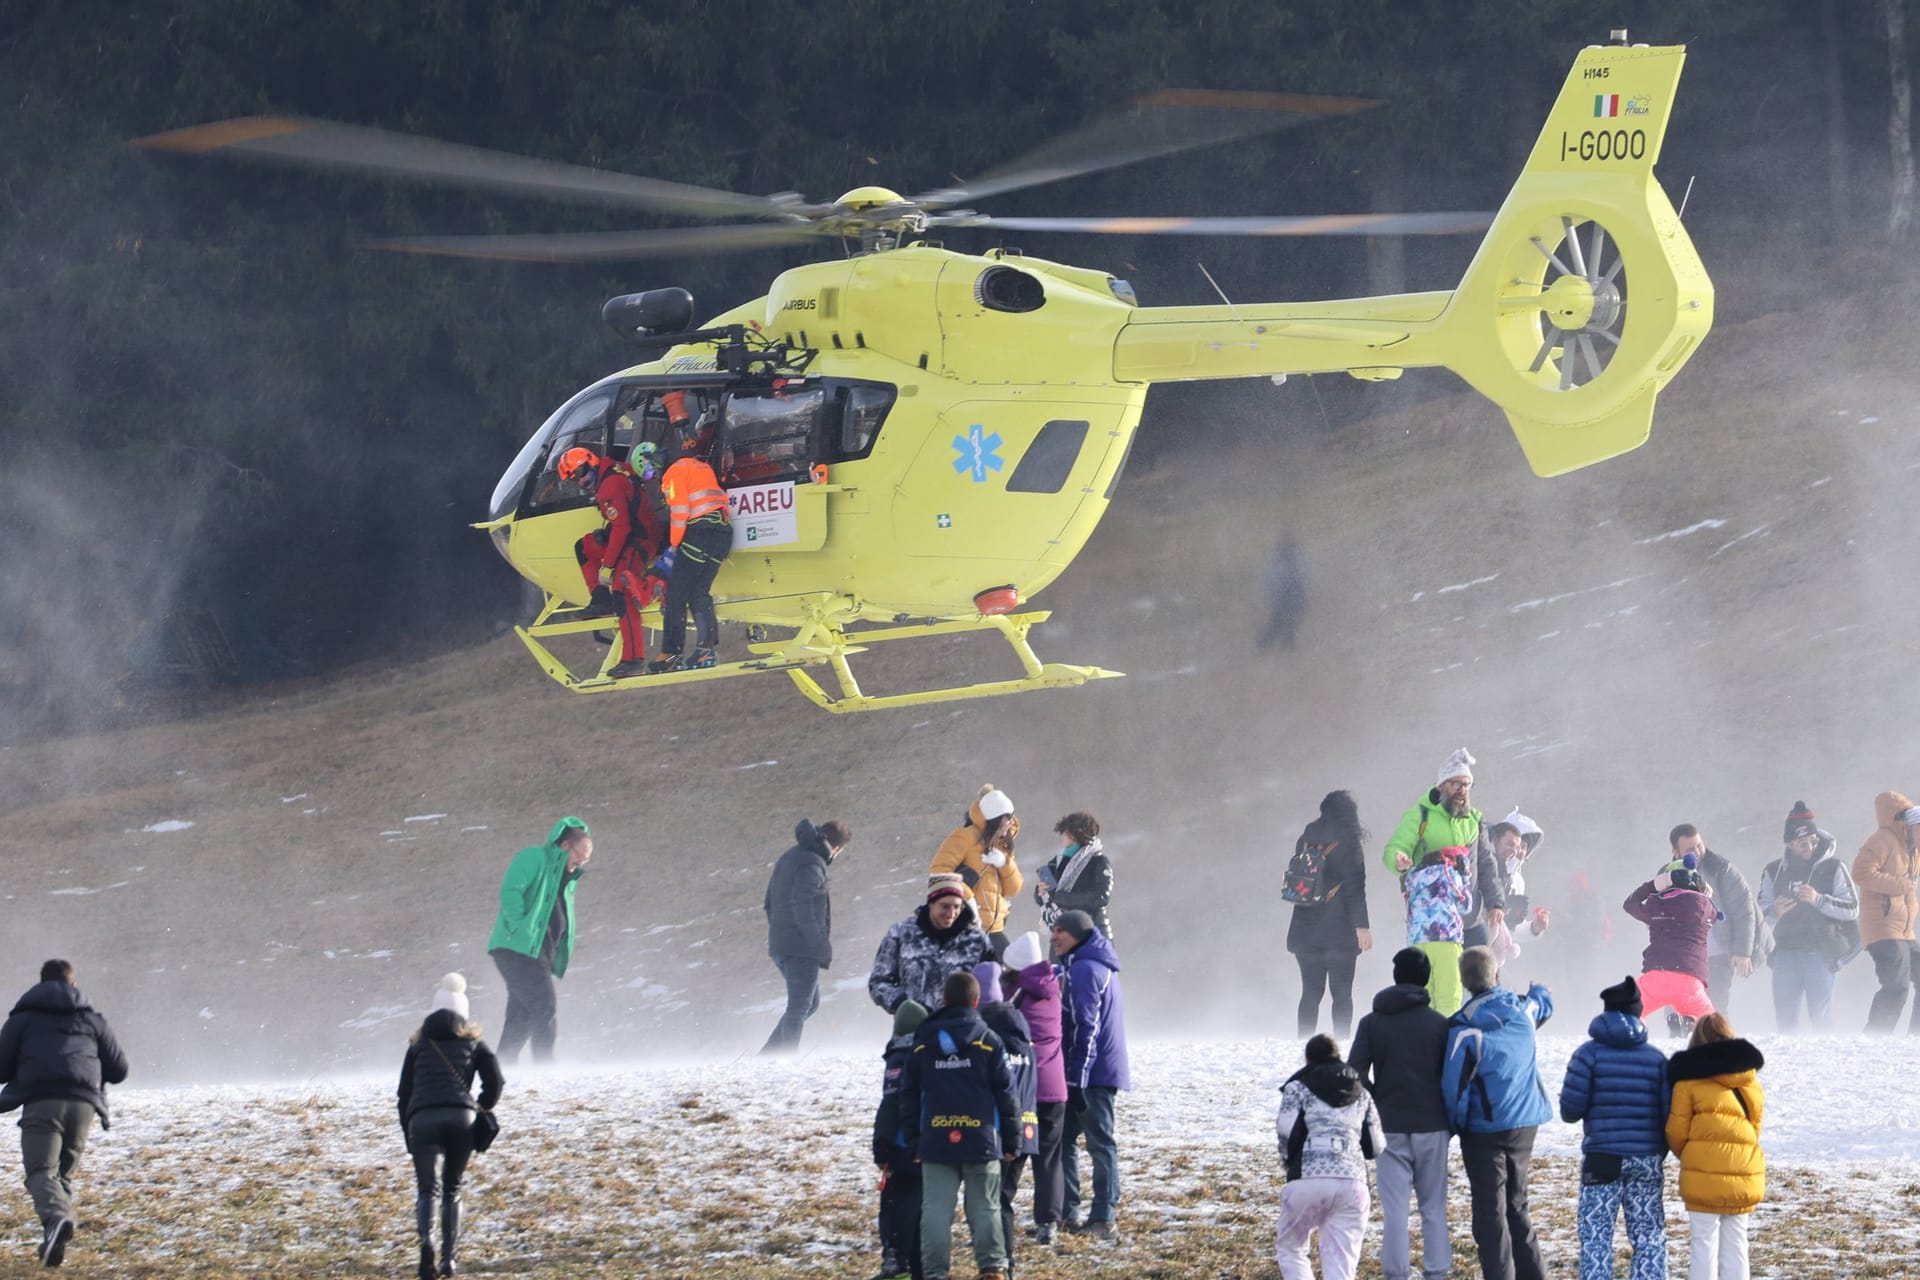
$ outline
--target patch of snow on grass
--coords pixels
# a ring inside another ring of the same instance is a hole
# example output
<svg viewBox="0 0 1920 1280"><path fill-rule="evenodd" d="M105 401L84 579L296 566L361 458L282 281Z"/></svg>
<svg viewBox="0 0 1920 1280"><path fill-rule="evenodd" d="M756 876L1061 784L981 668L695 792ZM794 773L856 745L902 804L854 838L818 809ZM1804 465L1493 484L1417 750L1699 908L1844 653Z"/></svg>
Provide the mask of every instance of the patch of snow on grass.
<svg viewBox="0 0 1920 1280"><path fill-rule="evenodd" d="M182 831L192 828L195 824L187 820L170 819L158 821L139 829L139 833L168 833Z"/></svg>

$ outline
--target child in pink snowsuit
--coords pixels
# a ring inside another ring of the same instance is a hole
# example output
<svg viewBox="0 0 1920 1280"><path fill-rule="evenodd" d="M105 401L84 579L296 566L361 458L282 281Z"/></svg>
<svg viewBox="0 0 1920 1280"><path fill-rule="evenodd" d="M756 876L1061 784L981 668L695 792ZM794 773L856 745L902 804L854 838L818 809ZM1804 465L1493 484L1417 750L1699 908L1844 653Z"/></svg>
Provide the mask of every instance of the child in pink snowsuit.
<svg viewBox="0 0 1920 1280"><path fill-rule="evenodd" d="M1721 916L1695 866L1693 854L1689 853L1678 868L1664 870L1629 894L1622 909L1648 926L1650 941L1643 953L1643 974L1639 982L1646 1018L1666 1006L1693 1022L1715 1011L1708 993L1708 934Z"/></svg>

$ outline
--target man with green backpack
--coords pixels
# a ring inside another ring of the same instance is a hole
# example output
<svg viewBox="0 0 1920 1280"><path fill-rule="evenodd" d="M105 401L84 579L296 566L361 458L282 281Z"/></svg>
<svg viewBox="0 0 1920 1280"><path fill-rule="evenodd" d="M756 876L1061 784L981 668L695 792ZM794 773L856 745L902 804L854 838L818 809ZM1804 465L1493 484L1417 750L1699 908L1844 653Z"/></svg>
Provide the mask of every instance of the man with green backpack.
<svg viewBox="0 0 1920 1280"><path fill-rule="evenodd" d="M574 900L576 884L593 852L593 841L585 821L569 815L554 824L544 845L522 849L512 860L500 888L500 910L487 947L508 989L508 1001L496 1053L503 1062L516 1062L522 1045L531 1040L534 1061L551 1061L557 1032L557 995L554 983L567 970L576 931Z"/></svg>

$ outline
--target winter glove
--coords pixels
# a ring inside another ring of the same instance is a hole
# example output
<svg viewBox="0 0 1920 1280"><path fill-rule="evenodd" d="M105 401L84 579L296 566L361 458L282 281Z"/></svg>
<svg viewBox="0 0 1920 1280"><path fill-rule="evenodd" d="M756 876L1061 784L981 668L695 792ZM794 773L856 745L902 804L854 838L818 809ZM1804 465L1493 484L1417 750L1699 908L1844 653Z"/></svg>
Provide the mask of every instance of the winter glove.
<svg viewBox="0 0 1920 1280"><path fill-rule="evenodd" d="M603 587L611 584L613 575L609 567L602 565L598 571L598 584Z"/></svg>
<svg viewBox="0 0 1920 1280"><path fill-rule="evenodd" d="M1005 866L1008 858L1004 852L996 848L990 850L984 855L983 860L987 866L998 869Z"/></svg>
<svg viewBox="0 0 1920 1280"><path fill-rule="evenodd" d="M1083 1090L1077 1086L1069 1086L1067 1103L1069 1110L1076 1114L1084 1114L1088 1106Z"/></svg>
<svg viewBox="0 0 1920 1280"><path fill-rule="evenodd" d="M1663 893L1672 887L1672 876L1670 872L1663 870L1654 877L1652 883L1656 893Z"/></svg>

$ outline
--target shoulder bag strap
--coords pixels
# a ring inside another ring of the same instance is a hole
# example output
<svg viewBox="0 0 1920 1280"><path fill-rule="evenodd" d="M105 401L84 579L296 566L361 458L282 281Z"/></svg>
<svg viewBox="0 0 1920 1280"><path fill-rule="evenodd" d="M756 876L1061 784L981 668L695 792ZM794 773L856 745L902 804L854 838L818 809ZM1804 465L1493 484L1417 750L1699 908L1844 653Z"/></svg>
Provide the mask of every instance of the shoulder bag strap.
<svg viewBox="0 0 1920 1280"><path fill-rule="evenodd" d="M427 1037L426 1041L457 1081L461 1082L468 1099L478 1111L487 1111L488 1109L480 1106L472 1093L471 1083L463 1078L434 1040Z"/></svg>

